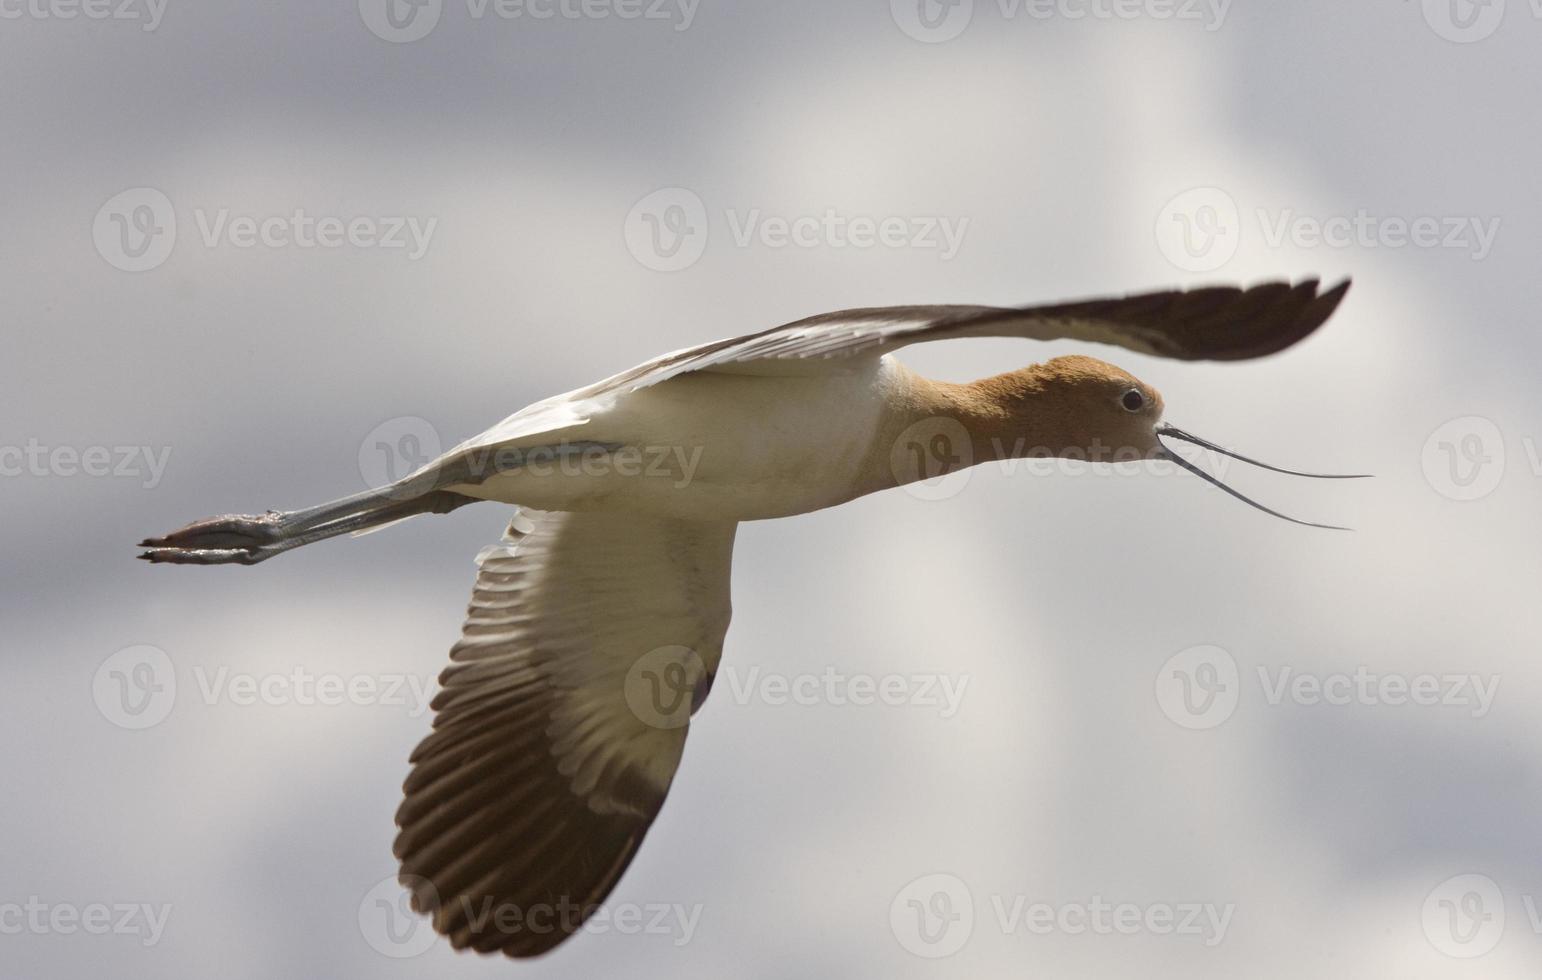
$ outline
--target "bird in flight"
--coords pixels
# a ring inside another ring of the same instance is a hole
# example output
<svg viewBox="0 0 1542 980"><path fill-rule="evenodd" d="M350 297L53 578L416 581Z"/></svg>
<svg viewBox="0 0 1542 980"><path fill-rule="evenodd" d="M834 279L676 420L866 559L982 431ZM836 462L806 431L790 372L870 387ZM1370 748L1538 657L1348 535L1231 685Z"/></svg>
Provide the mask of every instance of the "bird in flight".
<svg viewBox="0 0 1542 980"><path fill-rule="evenodd" d="M389 486L297 511L209 518L140 544L151 563L250 564L319 540L486 500L517 506L502 541L482 551L468 617L440 680L432 731L412 753L394 848L411 901L455 947L525 958L547 952L577 930L614 888L660 810L681 758L690 719L711 688L728 626L731 552L738 522L802 514L982 462L1023 457L1166 459L1263 511L1292 520L1245 497L1165 446L1163 439L1186 441L1264 468L1310 477L1248 459L1163 422L1162 396L1117 366L1071 355L963 385L931 380L905 367L890 352L911 343L968 337L1084 340L1181 360L1243 360L1276 353L1307 337L1335 311L1350 282L1325 290L1313 281L1176 290L1031 307L915 306L847 310L670 353L586 387L533 404Z"/></svg>

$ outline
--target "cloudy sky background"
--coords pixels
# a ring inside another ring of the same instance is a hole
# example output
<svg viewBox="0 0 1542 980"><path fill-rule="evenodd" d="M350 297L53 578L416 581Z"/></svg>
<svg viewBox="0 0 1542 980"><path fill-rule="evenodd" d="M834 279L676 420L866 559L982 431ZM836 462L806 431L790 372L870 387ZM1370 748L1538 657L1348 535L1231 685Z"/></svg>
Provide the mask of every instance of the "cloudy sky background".
<svg viewBox="0 0 1542 980"><path fill-rule="evenodd" d="M12 977L275 977L884 975L1525 977L1541 965L1542 670L1537 666L1542 495L1537 162L1538 19L1529 3L1251 3L1177 8L1064 3L1037 17L1005 0L933 8L934 30L905 2L660 5L661 18L506 18L447 0L431 32L405 44L379 36L376 4L177 3L135 19L63 19L42 0L0 2L0 179L7 211L0 260L7 356L0 359L0 595L6 846L0 854L0 963ZM692 935L585 934L535 964L455 956L442 942L407 958L384 956L377 913L407 754L430 725L416 704L242 704L199 688L238 675L431 680L457 634L478 551L506 520L491 504L309 549L256 568L151 568L133 560L133 541L209 513L301 506L356 491L395 460L377 449L446 447L522 406L677 347L840 307L917 302L1021 303L1173 285L1316 275L1356 278L1342 311L1306 345L1261 363L1192 366L1066 344L977 341L907 350L907 364L960 381L1078 350L1107 356L1162 390L1175 423L1283 465L1377 473L1372 483L1310 483L1228 467L1227 477L1291 514L1358 527L1340 535L1275 522L1184 476L979 471L942 502L895 492L827 512L740 529L725 671L943 676L967 686L958 708L735 700L721 684L699 717L668 804L610 905L700 908ZM199 221L292 214L434 221L427 249L206 244ZM1498 692L1492 705L1270 702L1259 672L1323 679L1363 669L1377 676L1473 675ZM743 218L823 216L967 221L960 249L735 242ZM1225 935L1010 930L998 910L1043 903L1062 913L1096 897L1114 905L1231 908ZM638 244L638 203L663 188L685 188L706 215L699 259L668 273ZM164 193L177 222L164 262L127 273L110 202L140 187ZM161 933L32 928L5 909L128 904L171 909ZM114 709L110 676L148 646L164 655L178 687L158 725ZM1231 715L1183 713L1172 670L1234 663ZM167 465L91 477L68 455L146 446ZM909 899L934 900L938 880L955 903L942 946L920 939ZM1432 217L1463 230L1447 244L1403 245L1394 225ZM1365 213L1363 240L1323 244L1303 222ZM1183 220L1206 237L1188 254L1172 244Z"/></svg>

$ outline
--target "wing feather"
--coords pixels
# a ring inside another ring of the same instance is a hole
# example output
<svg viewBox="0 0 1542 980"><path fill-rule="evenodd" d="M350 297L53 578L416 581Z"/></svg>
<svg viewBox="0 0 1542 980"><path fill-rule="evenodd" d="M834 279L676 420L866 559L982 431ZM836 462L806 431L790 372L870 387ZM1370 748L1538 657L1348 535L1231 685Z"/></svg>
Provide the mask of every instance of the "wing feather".
<svg viewBox="0 0 1542 980"><path fill-rule="evenodd" d="M1255 358L1278 352L1302 340L1328 319L1349 288L1348 279L1323 292L1316 278L1297 283L1271 282L1247 288L1228 286L1150 292L1120 297L1013 308L942 305L852 309L810 317L751 335L719 341L668 354L574 393L583 397L646 387L692 371L731 371L743 373L830 370L830 361L861 355L876 356L912 343L967 337L1017 337L1040 340L1069 339L1111 344L1154 356L1187 360L1234 360Z"/></svg>
<svg viewBox="0 0 1542 980"><path fill-rule="evenodd" d="M576 931L613 888L661 807L683 750L689 715L654 711L638 683L676 673L673 706L698 704L718 663L730 613L727 582L735 524L618 515L522 512L516 516L502 542L484 551L465 627L435 701L434 731L416 748L397 820L396 854L415 905L455 947L527 957L545 952Z"/></svg>
<svg viewBox="0 0 1542 980"><path fill-rule="evenodd" d="M1306 338L1330 317L1351 286L1347 279L1325 291L1314 277L1296 284L1268 282L1248 287L1216 286L1020 307L945 305L862 308L822 314L754 333L671 352L586 387L534 404L441 456L413 478L425 480L425 490L479 481L487 475L468 476L467 461L495 446L577 444L596 413L603 413L620 396L694 371L774 376L813 375L850 370L852 358L877 357L910 344L968 337L1013 337L1038 340L1067 339L1109 344L1153 356L1184 360L1237 360L1257 358L1279 352ZM516 579L487 585L489 592L518 587Z"/></svg>

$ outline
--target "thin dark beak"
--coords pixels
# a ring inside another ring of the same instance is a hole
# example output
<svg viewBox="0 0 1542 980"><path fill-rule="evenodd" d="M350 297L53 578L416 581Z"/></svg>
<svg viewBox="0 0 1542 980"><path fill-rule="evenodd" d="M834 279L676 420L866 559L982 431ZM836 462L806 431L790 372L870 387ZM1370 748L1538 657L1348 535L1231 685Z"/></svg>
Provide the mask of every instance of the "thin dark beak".
<svg viewBox="0 0 1542 980"><path fill-rule="evenodd" d="M1160 423L1155 430L1158 436L1166 436L1195 444L1212 451L1264 469L1284 474L1311 478L1334 479L1348 479L1369 478L1371 474L1324 474L1300 472L1281 468L1252 459L1191 434L1167 423Z"/></svg>
<svg viewBox="0 0 1542 980"><path fill-rule="evenodd" d="M1313 478L1334 479L1366 478L1370 474L1314 474L1284 469L1255 460L1224 448L1163 422L1155 430L1158 437L1166 436L1195 444L1201 447L1258 467L1283 474ZM1301 525L1326 529L1352 530L1341 526L1321 524L1299 520L1280 513L1255 501L1207 473L1163 445L1160 457L1174 463L1227 493L1257 509L1284 520Z"/></svg>

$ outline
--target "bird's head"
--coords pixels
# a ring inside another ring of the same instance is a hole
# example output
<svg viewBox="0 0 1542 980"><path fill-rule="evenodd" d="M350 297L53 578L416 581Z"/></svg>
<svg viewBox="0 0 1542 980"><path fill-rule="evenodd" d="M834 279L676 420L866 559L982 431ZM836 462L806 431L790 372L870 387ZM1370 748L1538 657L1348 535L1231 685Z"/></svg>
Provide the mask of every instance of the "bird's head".
<svg viewBox="0 0 1542 980"><path fill-rule="evenodd" d="M1000 414L1002 427L1012 433L1014 445L1006 448L1015 456L1079 459L1095 462L1117 462L1159 458L1162 450L1157 434L1165 405L1160 393L1120 368L1089 356L1063 356L974 384Z"/></svg>
<svg viewBox="0 0 1542 980"><path fill-rule="evenodd" d="M1165 404L1158 391L1116 366L1088 356L1065 356L974 384L996 407L1013 444L995 447L994 455L1074 459L1107 463L1152 460L1169 461L1254 507L1286 520L1318 527L1336 527L1296 520L1255 502L1177 454L1164 439L1187 442L1258 467L1294 476L1341 479L1365 476L1318 474L1287 470L1240 455L1162 421Z"/></svg>

